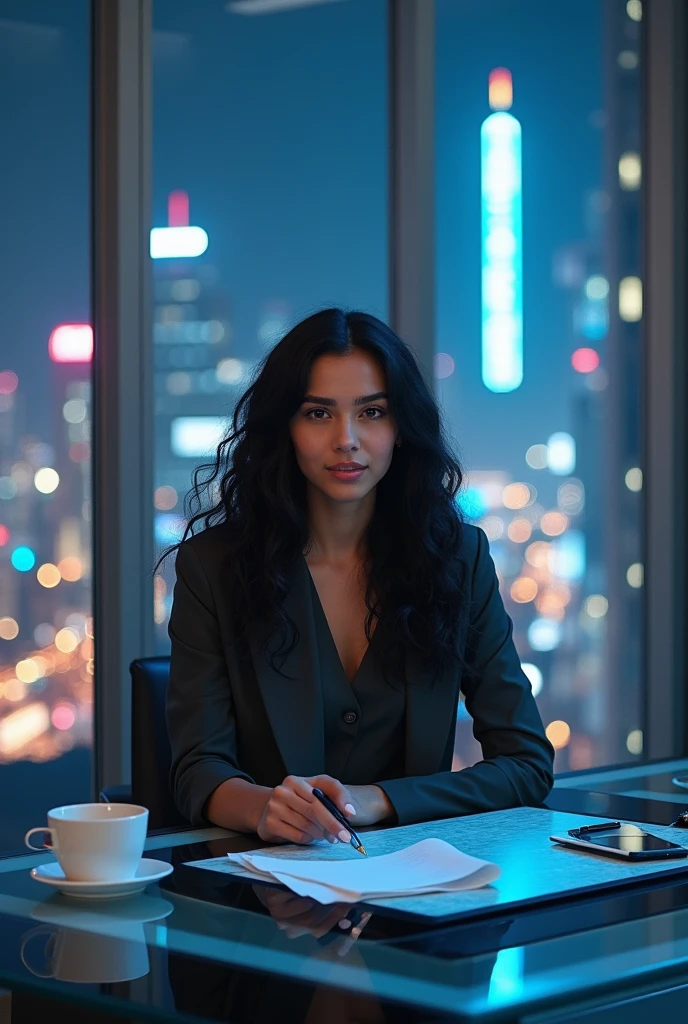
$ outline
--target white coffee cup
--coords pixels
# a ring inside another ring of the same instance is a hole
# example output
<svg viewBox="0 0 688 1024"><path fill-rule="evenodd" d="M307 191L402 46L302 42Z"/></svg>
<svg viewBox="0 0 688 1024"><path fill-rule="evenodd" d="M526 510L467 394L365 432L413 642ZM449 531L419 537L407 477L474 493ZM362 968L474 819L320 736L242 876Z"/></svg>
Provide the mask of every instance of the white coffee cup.
<svg viewBox="0 0 688 1024"><path fill-rule="evenodd" d="M148 821L148 810L142 806L123 803L83 803L54 808L48 812L48 826L33 828L25 835L25 843L31 850L48 849L53 851L67 879L71 881L107 882L128 880L134 877L143 853ZM36 832L50 833L50 841L37 848L31 844L30 837Z"/></svg>

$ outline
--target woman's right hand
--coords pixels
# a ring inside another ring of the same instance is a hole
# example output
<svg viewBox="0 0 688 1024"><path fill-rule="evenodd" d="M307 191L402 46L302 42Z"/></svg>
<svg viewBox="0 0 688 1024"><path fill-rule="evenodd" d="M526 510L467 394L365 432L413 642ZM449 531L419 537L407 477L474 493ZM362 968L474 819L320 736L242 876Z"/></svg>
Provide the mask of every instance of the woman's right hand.
<svg viewBox="0 0 688 1024"><path fill-rule="evenodd" d="M350 835L313 795L313 786L318 787L337 805L343 808L345 813L354 813L353 802L348 790L336 780L326 775L308 778L290 775L278 786L273 789L261 814L256 831L263 840L270 842L290 842L300 844L309 844L315 839L326 838L330 843L350 841Z"/></svg>
<svg viewBox="0 0 688 1024"><path fill-rule="evenodd" d="M254 885L253 889L261 903L267 908L280 929L284 931L288 938L297 938L309 933L319 938L331 931L335 926L339 925L339 933L343 939L351 927L351 922L347 920L347 915L352 909L351 905L341 903L322 905L313 899L299 896L293 892L276 889L261 885Z"/></svg>

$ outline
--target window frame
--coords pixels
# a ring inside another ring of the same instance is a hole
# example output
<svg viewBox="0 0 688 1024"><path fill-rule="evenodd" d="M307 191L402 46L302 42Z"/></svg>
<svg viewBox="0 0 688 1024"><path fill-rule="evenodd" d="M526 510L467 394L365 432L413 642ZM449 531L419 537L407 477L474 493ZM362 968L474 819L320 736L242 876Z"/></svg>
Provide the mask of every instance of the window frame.
<svg viewBox="0 0 688 1024"><path fill-rule="evenodd" d="M94 726L93 789L95 799L104 787L131 782L131 692L129 665L134 658L154 654L153 591L153 447L151 267L150 259L152 122L151 118L152 0L92 0L91 16L92 202L92 305L94 321L93 477L94 609Z"/></svg>
<svg viewBox="0 0 688 1024"><path fill-rule="evenodd" d="M688 12L682 0L647 0L643 5L643 168L644 190L642 267L644 295L643 338L644 373L642 403L644 498L644 760L688 754L688 722L685 690L687 633L685 576L688 451L685 408L688 370L683 340L686 335L686 254L688 222L686 201L688 165L685 140L687 87L685 67L688 50Z"/></svg>

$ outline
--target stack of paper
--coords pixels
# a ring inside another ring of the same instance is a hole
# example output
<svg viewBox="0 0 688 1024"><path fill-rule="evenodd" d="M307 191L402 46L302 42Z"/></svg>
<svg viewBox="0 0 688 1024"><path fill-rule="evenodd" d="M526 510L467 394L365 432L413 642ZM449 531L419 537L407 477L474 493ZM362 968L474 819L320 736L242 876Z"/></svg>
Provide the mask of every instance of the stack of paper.
<svg viewBox="0 0 688 1024"><path fill-rule="evenodd" d="M484 886L500 876L500 868L496 865L464 854L443 840L431 838L390 854L349 859L311 859L250 853L227 854L229 861L242 869L241 873L256 879L281 883L300 895L314 898L321 903L349 902L436 892L452 892Z"/></svg>

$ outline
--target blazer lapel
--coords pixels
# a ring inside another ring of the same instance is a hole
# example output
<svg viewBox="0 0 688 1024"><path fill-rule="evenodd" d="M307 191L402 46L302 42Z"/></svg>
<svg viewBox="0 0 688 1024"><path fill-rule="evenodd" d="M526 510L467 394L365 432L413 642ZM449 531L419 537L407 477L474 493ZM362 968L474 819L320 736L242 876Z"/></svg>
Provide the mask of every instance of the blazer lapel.
<svg viewBox="0 0 688 1024"><path fill-rule="evenodd" d="M441 764L451 738L452 742L455 733L459 687L459 669L448 667L434 679L431 671L423 667L411 658L407 667L406 704L406 734L405 767L407 777L433 774L441 770L449 770L451 766Z"/></svg>
<svg viewBox="0 0 688 1024"><path fill-rule="evenodd" d="M299 641L280 665L280 657L276 659L283 675L273 668L267 655L259 649L265 632L257 631L251 639L252 656L258 683L271 727L288 774L307 776L321 774L324 770L324 729L320 667L308 568L304 558L300 556L295 565L291 587L284 604L284 609L299 630Z"/></svg>
<svg viewBox="0 0 688 1024"><path fill-rule="evenodd" d="M265 631L256 629L250 639L253 663L266 712L287 773L305 776L321 774L324 770L324 734L323 703L318 646L309 572L305 559L301 556L295 564L291 587L284 604L285 610L299 630L299 641L281 665L282 675L273 668L267 655L260 650ZM405 772L407 776L428 775L452 766L441 764L449 742L455 733L459 686L459 669L448 667L433 680L433 673L411 657L406 668Z"/></svg>

